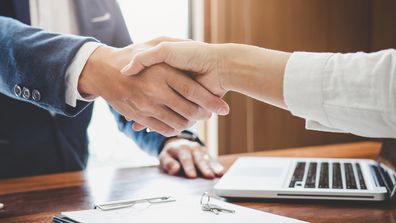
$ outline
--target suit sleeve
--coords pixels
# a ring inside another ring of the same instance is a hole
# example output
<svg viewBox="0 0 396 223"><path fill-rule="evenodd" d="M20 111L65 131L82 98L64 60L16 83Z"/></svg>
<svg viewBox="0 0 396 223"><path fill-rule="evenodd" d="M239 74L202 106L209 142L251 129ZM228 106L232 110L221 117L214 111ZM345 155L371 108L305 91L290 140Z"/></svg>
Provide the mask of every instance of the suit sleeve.
<svg viewBox="0 0 396 223"><path fill-rule="evenodd" d="M40 29L25 25L16 20L6 17L0 16L0 93L16 99L25 101L50 111L69 116L75 116L85 108L89 103L85 102L78 102L76 107L72 107L66 104L65 93L65 74L68 67L81 46L90 41L98 41L92 38L81 37L70 35L64 35L46 32ZM24 98L14 93L17 86L40 92L40 100L35 100L31 97Z"/></svg>
<svg viewBox="0 0 396 223"><path fill-rule="evenodd" d="M115 117L117 121L119 130L123 132L126 135L135 141L141 149L154 156L158 156L162 149L164 143L167 138L156 132L148 132L144 130L140 131L134 131L132 128L133 121L128 121L120 114L112 108L110 107L111 110Z"/></svg>

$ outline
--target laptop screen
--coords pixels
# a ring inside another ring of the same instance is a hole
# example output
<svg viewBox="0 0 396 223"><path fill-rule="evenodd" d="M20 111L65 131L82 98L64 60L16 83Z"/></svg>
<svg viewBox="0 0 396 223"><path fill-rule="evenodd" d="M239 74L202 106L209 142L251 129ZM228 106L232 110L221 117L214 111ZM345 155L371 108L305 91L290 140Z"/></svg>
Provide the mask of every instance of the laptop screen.
<svg viewBox="0 0 396 223"><path fill-rule="evenodd" d="M381 150L377 161L379 162L380 167L382 167L380 173L382 179L385 184L385 185L390 193L390 198L393 198L395 194L396 190L396 139L385 139L383 142Z"/></svg>

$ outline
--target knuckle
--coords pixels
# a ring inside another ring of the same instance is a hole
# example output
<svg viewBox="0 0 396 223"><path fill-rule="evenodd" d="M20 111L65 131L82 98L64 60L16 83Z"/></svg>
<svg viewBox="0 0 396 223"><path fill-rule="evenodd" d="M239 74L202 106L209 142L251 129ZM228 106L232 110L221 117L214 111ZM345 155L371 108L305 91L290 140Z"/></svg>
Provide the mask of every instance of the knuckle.
<svg viewBox="0 0 396 223"><path fill-rule="evenodd" d="M167 77L171 71L170 67L168 65L161 63L163 64L158 64L154 65L151 67L150 68L152 72L152 73L156 73L159 76L164 77L162 76ZM156 84L152 84L157 87L156 90L158 90L158 82L156 86Z"/></svg>
<svg viewBox="0 0 396 223"><path fill-rule="evenodd" d="M162 42L167 40L170 38L167 36L163 35L161 36L160 36L157 38L155 39L159 42Z"/></svg>
<svg viewBox="0 0 396 223"><path fill-rule="evenodd" d="M157 46L157 52L161 54L162 53L167 52L167 51L169 47L169 43L167 42L160 42Z"/></svg>
<svg viewBox="0 0 396 223"><path fill-rule="evenodd" d="M140 114L145 116L150 113L152 109L151 110L152 105L150 103L146 102L142 102L142 104L141 102L139 108L137 112L140 113Z"/></svg>

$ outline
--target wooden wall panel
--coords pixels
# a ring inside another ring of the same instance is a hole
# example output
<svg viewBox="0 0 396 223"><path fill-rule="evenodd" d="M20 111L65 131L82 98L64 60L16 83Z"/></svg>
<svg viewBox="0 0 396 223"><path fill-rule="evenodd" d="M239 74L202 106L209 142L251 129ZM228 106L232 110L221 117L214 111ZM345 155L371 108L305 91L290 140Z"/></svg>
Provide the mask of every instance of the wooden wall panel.
<svg viewBox="0 0 396 223"><path fill-rule="evenodd" d="M372 51L376 51L389 48L396 48L396 0L376 0L371 2L371 6L372 20L371 20L370 49Z"/></svg>
<svg viewBox="0 0 396 223"><path fill-rule="evenodd" d="M205 23L210 24L206 41L217 43L232 42L251 44L263 47L288 51L347 52L379 50L383 48L394 47L396 29L396 1L388 0L259 0L207 0L207 8L210 12L210 20ZM225 96L231 107L230 116L219 118L219 150L220 154L262 150L301 146L324 144L361 140L361 138L346 134L334 134L304 130L304 120L291 116L289 112L278 109L236 93L232 93Z"/></svg>

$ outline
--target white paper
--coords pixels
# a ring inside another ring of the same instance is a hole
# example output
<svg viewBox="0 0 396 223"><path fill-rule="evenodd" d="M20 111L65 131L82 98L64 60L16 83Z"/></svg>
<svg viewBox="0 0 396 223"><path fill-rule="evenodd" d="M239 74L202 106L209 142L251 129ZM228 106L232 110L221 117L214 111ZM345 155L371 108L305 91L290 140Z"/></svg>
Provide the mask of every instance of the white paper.
<svg viewBox="0 0 396 223"><path fill-rule="evenodd" d="M232 223L239 223L243 222L256 223L302 223L305 221L302 221L252 209L236 205L211 198L211 203L216 204L223 208L235 210L235 213L220 213L217 215L211 212L201 210L200 201L200 196L192 196L190 197L176 198L175 202L156 204L138 204L132 207L128 208L110 211L102 211L98 209L72 212L64 212L62 214L69 218L82 223L118 223L133 222L156 223L161 222L184 223L203 223L214 222L219 223L223 222Z"/></svg>

